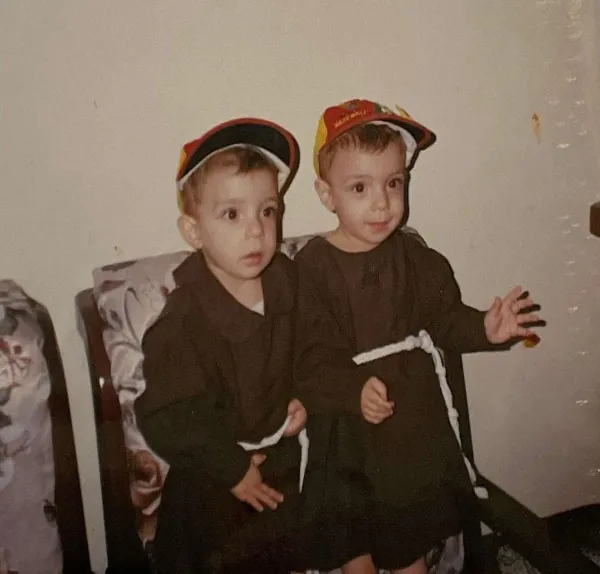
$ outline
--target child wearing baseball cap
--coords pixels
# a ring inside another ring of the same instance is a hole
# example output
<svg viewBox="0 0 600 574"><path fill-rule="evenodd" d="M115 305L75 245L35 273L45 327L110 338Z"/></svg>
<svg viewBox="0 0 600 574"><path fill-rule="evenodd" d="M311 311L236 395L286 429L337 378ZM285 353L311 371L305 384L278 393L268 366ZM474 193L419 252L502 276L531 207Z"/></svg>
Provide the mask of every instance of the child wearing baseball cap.
<svg viewBox="0 0 600 574"><path fill-rule="evenodd" d="M319 387L305 388L301 396L309 414L326 411L339 418L331 439L324 494L340 512L351 516L353 503L371 527L366 540L351 542L365 552L347 567L345 572L376 572L375 567L411 574L426 574L425 556L437 543L461 531L466 520L461 509L471 507L473 470L463 457L457 437L458 426L437 348L458 352L482 351L532 333L526 325L539 321L538 315L527 312L534 302L517 286L504 299L496 298L487 313L465 305L447 259L400 228L404 217L408 174L420 152L435 142L435 135L400 109L394 111L369 100L352 100L326 109L319 122L314 149L315 187L322 204L338 217L338 227L326 236L313 238L296 257L301 285L312 285L307 295L300 291L300 308L318 305L338 325L335 345L353 358L360 377L321 379ZM307 313L302 328L307 332L318 331L323 319ZM352 491L355 497L338 495Z"/></svg>
<svg viewBox="0 0 600 574"><path fill-rule="evenodd" d="M137 422L151 448L170 465L159 511L154 550L159 574L217 572L289 572L292 568L297 504L306 464L307 440L305 429L306 411L293 392L293 327L297 307L295 266L285 256L276 253L278 212L282 195L295 177L299 162L299 144L286 129L265 120L245 117L222 124L184 146L177 178L177 193L181 214L178 221L179 231L194 251L173 273L177 288L169 294L163 311L143 337L145 391L136 403Z"/></svg>

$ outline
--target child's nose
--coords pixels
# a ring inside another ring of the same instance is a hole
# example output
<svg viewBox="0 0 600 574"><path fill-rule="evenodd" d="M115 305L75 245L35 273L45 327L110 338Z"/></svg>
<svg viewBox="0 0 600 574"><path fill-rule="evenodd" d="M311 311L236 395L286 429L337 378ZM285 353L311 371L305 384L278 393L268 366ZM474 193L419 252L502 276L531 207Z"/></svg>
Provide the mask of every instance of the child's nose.
<svg viewBox="0 0 600 574"><path fill-rule="evenodd" d="M248 236L253 237L261 237L264 233L262 222L257 218L250 221L248 226L247 231Z"/></svg>
<svg viewBox="0 0 600 574"><path fill-rule="evenodd" d="M378 210L386 210L389 206L389 200L387 192L383 189L377 189L374 193L373 207Z"/></svg>

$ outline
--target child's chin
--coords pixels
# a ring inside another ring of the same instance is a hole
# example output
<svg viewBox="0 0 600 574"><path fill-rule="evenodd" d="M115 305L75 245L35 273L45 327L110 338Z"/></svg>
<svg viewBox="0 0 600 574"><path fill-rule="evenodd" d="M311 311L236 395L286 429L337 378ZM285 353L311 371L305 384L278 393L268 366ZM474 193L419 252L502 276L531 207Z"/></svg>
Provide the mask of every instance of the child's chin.
<svg viewBox="0 0 600 574"><path fill-rule="evenodd" d="M369 244L375 246L381 243L391 235L393 230L390 226L389 228L372 230L374 229L367 229L366 233L362 234L362 238L364 242Z"/></svg>
<svg viewBox="0 0 600 574"><path fill-rule="evenodd" d="M248 280L253 280L258 278L263 272L267 265L263 264L247 267L238 270L238 275L241 279Z"/></svg>
<svg viewBox="0 0 600 574"><path fill-rule="evenodd" d="M238 278L246 281L250 281L259 278L263 270L262 269L258 270L254 269L252 271L244 270L240 271L236 274Z"/></svg>

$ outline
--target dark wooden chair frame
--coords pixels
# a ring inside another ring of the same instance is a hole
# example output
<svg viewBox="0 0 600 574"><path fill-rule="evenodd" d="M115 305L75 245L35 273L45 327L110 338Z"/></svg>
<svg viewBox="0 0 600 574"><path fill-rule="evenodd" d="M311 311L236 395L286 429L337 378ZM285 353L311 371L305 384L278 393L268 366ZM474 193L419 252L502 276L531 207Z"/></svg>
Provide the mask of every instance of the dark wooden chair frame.
<svg viewBox="0 0 600 574"><path fill-rule="evenodd" d="M91 572L82 498L80 484L69 401L64 371L52 320L48 311L44 306L34 300L30 300L44 337L43 355L46 361L51 383L49 406L52 423L52 433L55 468L55 503L57 511L57 522L63 555L63 574L83 574Z"/></svg>

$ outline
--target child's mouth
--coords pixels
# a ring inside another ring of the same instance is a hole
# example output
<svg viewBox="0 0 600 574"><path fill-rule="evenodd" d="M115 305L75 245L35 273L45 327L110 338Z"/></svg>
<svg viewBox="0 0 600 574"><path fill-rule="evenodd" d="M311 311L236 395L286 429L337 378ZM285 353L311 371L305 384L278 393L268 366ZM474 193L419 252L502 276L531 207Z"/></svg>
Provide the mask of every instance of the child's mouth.
<svg viewBox="0 0 600 574"><path fill-rule="evenodd" d="M374 231L377 232L381 232L387 230L390 222L388 219L388 221L380 222L374 222L368 223L369 227Z"/></svg>
<svg viewBox="0 0 600 574"><path fill-rule="evenodd" d="M243 257L243 261L249 265L254 266L260 264L262 260L263 255L262 252L252 252Z"/></svg>

